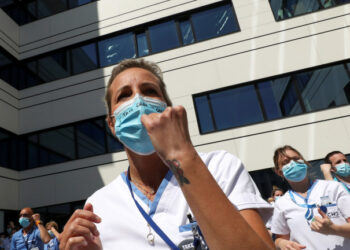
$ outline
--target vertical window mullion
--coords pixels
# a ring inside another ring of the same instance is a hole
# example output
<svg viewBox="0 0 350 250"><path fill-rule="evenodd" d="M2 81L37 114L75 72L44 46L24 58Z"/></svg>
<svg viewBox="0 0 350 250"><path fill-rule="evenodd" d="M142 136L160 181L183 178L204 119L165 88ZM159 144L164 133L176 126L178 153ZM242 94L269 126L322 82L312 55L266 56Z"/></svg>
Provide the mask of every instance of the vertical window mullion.
<svg viewBox="0 0 350 250"><path fill-rule="evenodd" d="M94 42L95 46L96 54L97 59L96 57L97 63L97 68L101 68L100 57L98 46L98 42Z"/></svg>
<svg viewBox="0 0 350 250"><path fill-rule="evenodd" d="M152 51L152 47L150 39L149 30L148 32L148 27L147 27L144 32L145 32L147 43L149 50L149 54L150 54L154 53Z"/></svg>
<svg viewBox="0 0 350 250"><path fill-rule="evenodd" d="M197 42L196 33L195 34L195 29L194 25L192 21L192 16L189 16L188 19L191 26L193 38L194 38L194 42Z"/></svg>
<svg viewBox="0 0 350 250"><path fill-rule="evenodd" d="M75 159L78 159L78 144L77 129L77 125L79 124L74 124L73 127L74 141L75 155Z"/></svg>
<svg viewBox="0 0 350 250"><path fill-rule="evenodd" d="M263 115L264 121L267 121L268 120L266 112L262 99L259 89L257 86L257 84L254 84L254 88L256 92L258 100L259 105L261 109Z"/></svg>
<svg viewBox="0 0 350 250"><path fill-rule="evenodd" d="M175 25L178 39L180 44L180 46L183 46L184 45L183 42L182 36L179 23L179 20L173 20L175 21Z"/></svg>
<svg viewBox="0 0 350 250"><path fill-rule="evenodd" d="M301 93L296 83L297 80L298 82L298 78L296 81L292 81L295 79L295 76L291 76L293 77L291 78L293 87L295 89L298 99L300 103L301 108L303 113L306 113L307 112L306 109Z"/></svg>
<svg viewBox="0 0 350 250"><path fill-rule="evenodd" d="M208 105L209 107L210 113L212 120L212 121L214 128L215 131L218 131L217 126L214 115L214 113L211 102L210 95L206 95L208 101Z"/></svg>

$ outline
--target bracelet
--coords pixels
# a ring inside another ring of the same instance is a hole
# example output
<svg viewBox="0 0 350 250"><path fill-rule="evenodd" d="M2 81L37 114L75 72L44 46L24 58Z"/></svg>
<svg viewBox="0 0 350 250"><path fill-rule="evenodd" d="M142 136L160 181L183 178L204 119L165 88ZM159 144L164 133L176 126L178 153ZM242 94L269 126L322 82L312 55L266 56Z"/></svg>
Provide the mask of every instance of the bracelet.
<svg viewBox="0 0 350 250"><path fill-rule="evenodd" d="M42 221L40 220L36 220L35 223L37 225L42 224Z"/></svg>

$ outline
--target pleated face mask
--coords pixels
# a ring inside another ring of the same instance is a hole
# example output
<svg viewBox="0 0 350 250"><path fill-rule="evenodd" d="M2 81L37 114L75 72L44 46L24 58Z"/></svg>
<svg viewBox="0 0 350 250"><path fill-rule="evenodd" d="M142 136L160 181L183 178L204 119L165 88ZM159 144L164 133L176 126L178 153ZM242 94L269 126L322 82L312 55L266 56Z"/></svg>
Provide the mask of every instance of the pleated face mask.
<svg viewBox="0 0 350 250"><path fill-rule="evenodd" d="M308 166L301 160L296 161L292 160L288 163L289 164L284 165L282 169L283 174L286 179L293 182L299 182L303 180L306 177L307 171Z"/></svg>
<svg viewBox="0 0 350 250"><path fill-rule="evenodd" d="M346 177L350 175L350 167L349 163L342 163L340 164L339 164L335 166L336 168L336 174L337 174L343 177Z"/></svg>
<svg viewBox="0 0 350 250"><path fill-rule="evenodd" d="M155 152L155 150L149 137L146 129L143 125L141 121L141 117L143 114L160 113L164 111L167 106L165 102L153 98L140 96L139 94L136 94L135 97L119 106L114 112L115 122L115 132L117 137L121 143L135 153L141 155L149 155Z"/></svg>

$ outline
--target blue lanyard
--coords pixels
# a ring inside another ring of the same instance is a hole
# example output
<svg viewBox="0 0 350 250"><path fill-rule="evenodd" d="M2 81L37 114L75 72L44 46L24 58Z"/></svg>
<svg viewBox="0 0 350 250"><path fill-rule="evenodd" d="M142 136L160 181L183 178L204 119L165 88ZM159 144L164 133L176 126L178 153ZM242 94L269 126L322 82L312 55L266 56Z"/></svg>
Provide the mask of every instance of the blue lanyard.
<svg viewBox="0 0 350 250"><path fill-rule="evenodd" d="M315 208L317 207L316 204L309 204L308 201L311 193L314 187L316 186L317 180L316 180L308 190L307 193L307 197L305 198L300 195L297 193L291 190L288 191L291 198L294 203L299 206L305 208L307 208L307 210L305 214L305 218L308 222L309 221L313 218L313 208ZM297 203L293 194L293 193L302 198L303 198L305 203L303 204L299 204Z"/></svg>
<svg viewBox="0 0 350 250"><path fill-rule="evenodd" d="M179 249L158 226L152 219L144 210L135 199L131 188L131 184L129 178L129 174L130 168L128 168L126 179L127 184L132 197L137 207L142 215L148 223L154 230L167 244L171 249L175 250L179 250Z"/></svg>
<svg viewBox="0 0 350 250"><path fill-rule="evenodd" d="M350 193L350 190L345 183L340 180L336 177L334 177L334 179L342 184L349 193Z"/></svg>
<svg viewBox="0 0 350 250"><path fill-rule="evenodd" d="M29 249L27 250L31 249L33 243L33 239L34 237L32 233L33 233L33 229L34 225L29 232L27 234L26 240L23 235L23 228L21 232L24 243L25 243L26 249ZM30 242L30 246L28 243L30 239L30 236L32 236L32 240Z"/></svg>

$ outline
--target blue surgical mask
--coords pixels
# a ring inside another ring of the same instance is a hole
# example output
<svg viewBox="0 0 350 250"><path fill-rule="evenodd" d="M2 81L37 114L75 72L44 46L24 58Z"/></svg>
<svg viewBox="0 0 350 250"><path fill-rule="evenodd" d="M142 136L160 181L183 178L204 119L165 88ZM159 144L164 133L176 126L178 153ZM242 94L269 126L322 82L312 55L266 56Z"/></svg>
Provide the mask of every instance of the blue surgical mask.
<svg viewBox="0 0 350 250"><path fill-rule="evenodd" d="M117 137L122 144L137 154L142 155L149 155L155 152L155 150L149 137L146 129L143 125L141 121L141 117L143 114L160 113L164 111L167 106L164 102L157 99L152 98L148 97L143 97L138 94L136 94L134 98L124 103L120 106L114 111L115 123L115 132Z"/></svg>
<svg viewBox="0 0 350 250"><path fill-rule="evenodd" d="M24 228L27 228L30 224L30 219L25 217L21 217L19 220L19 224Z"/></svg>
<svg viewBox="0 0 350 250"><path fill-rule="evenodd" d="M55 237L54 233L50 230L48 230L48 233L52 239L53 238Z"/></svg>
<svg viewBox="0 0 350 250"><path fill-rule="evenodd" d="M275 196L275 201L277 201L280 197L281 196Z"/></svg>
<svg viewBox="0 0 350 250"><path fill-rule="evenodd" d="M10 236L12 232L12 228L7 228L7 232Z"/></svg>
<svg viewBox="0 0 350 250"><path fill-rule="evenodd" d="M291 160L288 164L284 165L282 169L283 174L286 179L293 182L299 182L306 178L307 170L308 166L301 160L297 161Z"/></svg>
<svg viewBox="0 0 350 250"><path fill-rule="evenodd" d="M336 174L342 176L342 177L346 177L350 175L350 167L349 163L342 163L337 165L336 166Z"/></svg>

